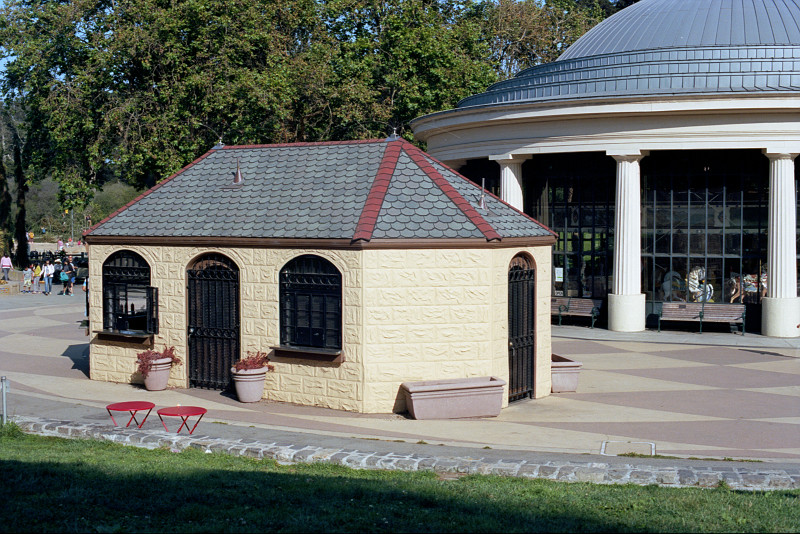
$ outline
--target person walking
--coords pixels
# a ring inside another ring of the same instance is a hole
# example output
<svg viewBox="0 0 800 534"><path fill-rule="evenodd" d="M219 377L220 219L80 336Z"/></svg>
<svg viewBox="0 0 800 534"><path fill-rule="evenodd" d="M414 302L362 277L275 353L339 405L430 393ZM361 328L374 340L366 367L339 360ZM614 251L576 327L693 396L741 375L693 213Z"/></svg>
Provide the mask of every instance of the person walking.
<svg viewBox="0 0 800 534"><path fill-rule="evenodd" d="M13 265L11 259L6 251L0 261L0 267L3 272L3 280L9 281L9 272L13 269Z"/></svg>
<svg viewBox="0 0 800 534"><path fill-rule="evenodd" d="M43 274L45 285L44 294L49 296L51 294L53 277L55 270L54 264L51 264L49 260L46 260L44 265Z"/></svg>
<svg viewBox="0 0 800 534"><path fill-rule="evenodd" d="M42 270L41 265L37 263L34 267L33 272L33 276L32 289L34 294L40 293L40 281L42 274Z"/></svg>
<svg viewBox="0 0 800 534"><path fill-rule="evenodd" d="M70 254L65 262L62 267L62 273L66 273L66 279L62 275L62 280L64 280L64 286L63 295L73 296L73 286L75 279L76 274L74 265L72 261L72 257Z"/></svg>

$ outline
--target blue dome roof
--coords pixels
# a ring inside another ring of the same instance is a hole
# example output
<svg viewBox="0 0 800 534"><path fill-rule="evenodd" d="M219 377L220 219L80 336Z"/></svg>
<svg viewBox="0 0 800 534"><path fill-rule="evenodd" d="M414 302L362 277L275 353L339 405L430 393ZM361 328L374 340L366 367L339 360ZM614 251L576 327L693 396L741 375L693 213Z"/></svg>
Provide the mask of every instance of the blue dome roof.
<svg viewBox="0 0 800 534"><path fill-rule="evenodd" d="M493 85L486 92L463 99L457 107L607 97L754 92L783 92L800 90L800 0L642 0L600 23L575 42L557 61L523 70L513 78Z"/></svg>

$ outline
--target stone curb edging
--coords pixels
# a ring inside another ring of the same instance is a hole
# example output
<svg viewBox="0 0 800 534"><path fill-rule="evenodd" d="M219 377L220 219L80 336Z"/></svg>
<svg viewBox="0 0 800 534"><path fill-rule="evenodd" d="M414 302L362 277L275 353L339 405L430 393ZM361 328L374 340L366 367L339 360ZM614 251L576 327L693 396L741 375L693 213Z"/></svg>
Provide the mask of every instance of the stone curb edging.
<svg viewBox="0 0 800 534"><path fill-rule="evenodd" d="M379 453L352 449L335 449L275 442L269 443L247 440L231 440L202 436L180 436L168 432L115 427L99 423L82 423L30 417L17 416L12 419L25 432L48 436L97 439L151 449L163 447L180 450L191 448L240 456L272 459L282 464L323 462L359 469L377 469L411 471L431 471L442 474L485 474L570 482L588 482L598 484L616 484L657 485L665 487L687 487L714 488L723 483L732 489L743 490L757 490L800 489L800 468L791 470L732 466L728 467L671 467L625 464L609 464L597 462L549 461L541 463L519 460L488 460L465 457L439 457L416 454Z"/></svg>

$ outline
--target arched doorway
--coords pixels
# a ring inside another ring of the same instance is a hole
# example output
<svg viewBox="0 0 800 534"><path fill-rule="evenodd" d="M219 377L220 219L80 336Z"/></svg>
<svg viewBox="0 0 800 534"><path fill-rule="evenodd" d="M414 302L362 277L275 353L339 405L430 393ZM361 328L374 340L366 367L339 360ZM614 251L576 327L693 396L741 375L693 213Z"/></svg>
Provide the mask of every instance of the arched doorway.
<svg viewBox="0 0 800 534"><path fill-rule="evenodd" d="M508 319L509 341L509 402L534 397L535 339L535 265L529 256L521 254L514 257L510 263L508 277Z"/></svg>
<svg viewBox="0 0 800 534"><path fill-rule="evenodd" d="M221 390L229 387L231 379L230 368L239 358L239 269L232 260L220 254L206 254L197 258L187 270L188 286L188 325L187 333L189 380L190 387L204 388Z"/></svg>

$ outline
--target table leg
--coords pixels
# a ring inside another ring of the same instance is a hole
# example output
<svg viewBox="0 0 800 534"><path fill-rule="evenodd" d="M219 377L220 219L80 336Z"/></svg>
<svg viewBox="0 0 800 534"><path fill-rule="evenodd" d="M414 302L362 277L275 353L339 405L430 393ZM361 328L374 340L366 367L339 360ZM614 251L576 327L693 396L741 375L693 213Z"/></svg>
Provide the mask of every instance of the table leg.
<svg viewBox="0 0 800 534"><path fill-rule="evenodd" d="M140 429L142 426L146 421L152 410L152 408L150 408L147 413L143 419L141 423L140 424L136 418L135 419L135 415L139 410L133 410L130 412L132 417L131 416L131 420L135 421L137 424ZM127 426L125 427L129 426L130 422L130 419Z"/></svg>

